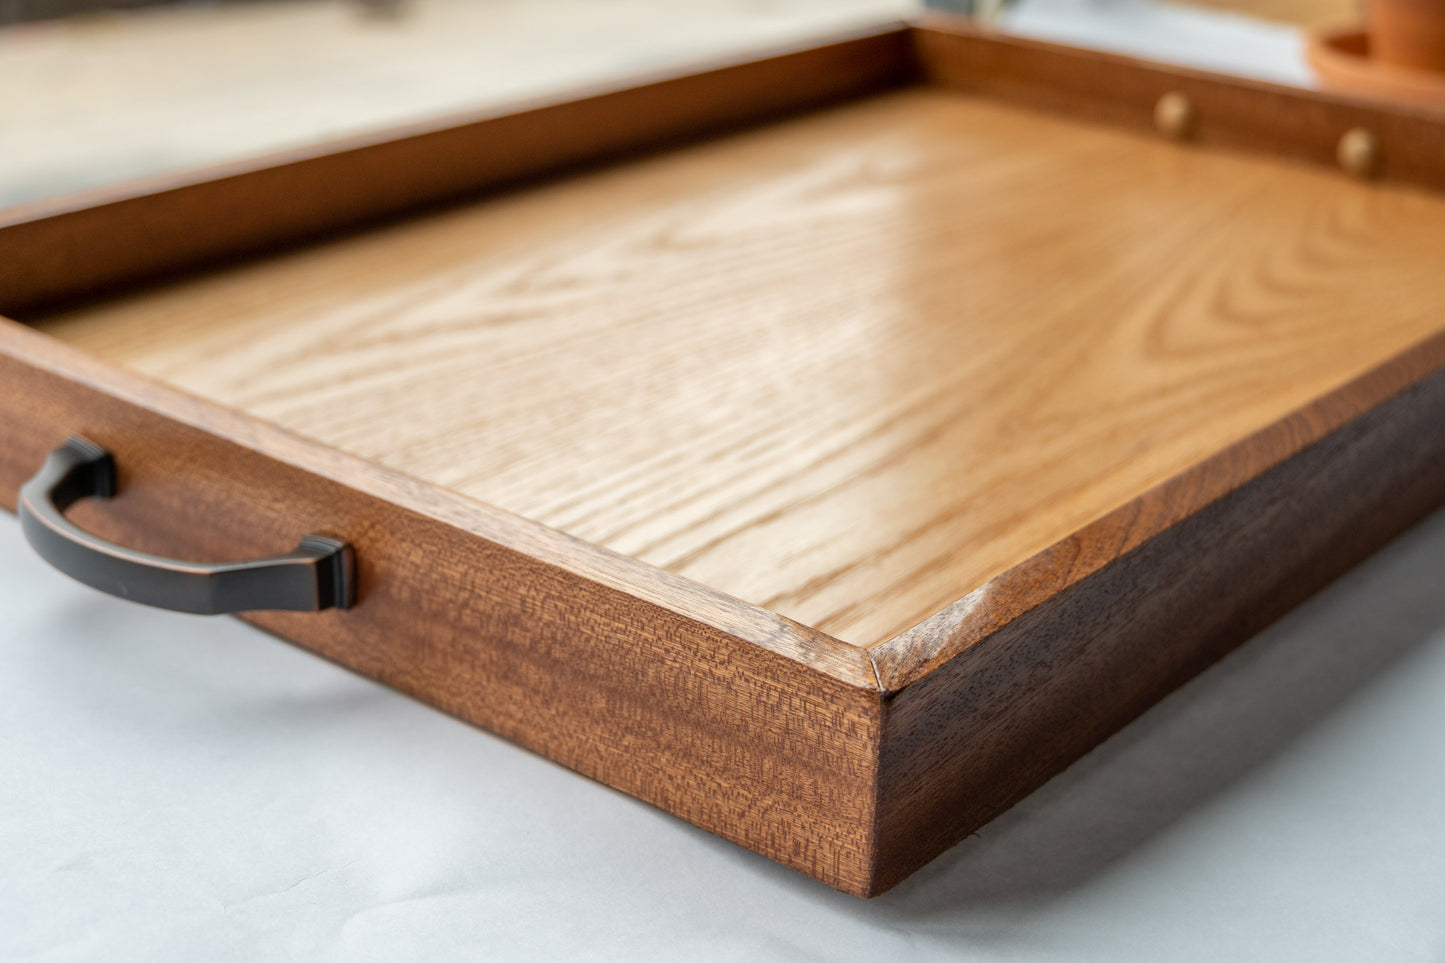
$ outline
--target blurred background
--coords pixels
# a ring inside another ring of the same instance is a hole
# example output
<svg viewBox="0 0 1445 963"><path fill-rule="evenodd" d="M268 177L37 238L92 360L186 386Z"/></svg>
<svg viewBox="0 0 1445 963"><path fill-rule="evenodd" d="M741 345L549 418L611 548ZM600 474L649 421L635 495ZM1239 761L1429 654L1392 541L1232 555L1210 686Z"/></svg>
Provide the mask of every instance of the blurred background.
<svg viewBox="0 0 1445 963"><path fill-rule="evenodd" d="M0 142L0 206L11 207L122 181L226 161L597 83L920 14L924 7L904 0L321 0L0 0ZM976 17L1002 30L1298 85L1314 83L1303 53L1306 30L1356 20L1356 0L1202 0L1196 5L1139 0L933 0L935 14Z"/></svg>

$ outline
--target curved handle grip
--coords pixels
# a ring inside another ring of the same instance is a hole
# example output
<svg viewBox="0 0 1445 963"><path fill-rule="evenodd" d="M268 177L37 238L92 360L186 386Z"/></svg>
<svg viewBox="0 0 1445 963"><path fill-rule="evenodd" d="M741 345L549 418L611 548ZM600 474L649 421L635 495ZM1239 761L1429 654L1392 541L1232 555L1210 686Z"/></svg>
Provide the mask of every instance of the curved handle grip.
<svg viewBox="0 0 1445 963"><path fill-rule="evenodd" d="M41 470L21 488L17 510L25 537L38 554L62 572L93 588L140 603L194 614L216 614L257 610L313 611L351 607L354 563L348 544L319 535L307 535L293 553L232 563L210 564L175 560L119 547L82 530L64 517L64 510L83 498L109 499L116 491L116 471L112 456L103 447L74 436L65 445L50 454Z"/></svg>

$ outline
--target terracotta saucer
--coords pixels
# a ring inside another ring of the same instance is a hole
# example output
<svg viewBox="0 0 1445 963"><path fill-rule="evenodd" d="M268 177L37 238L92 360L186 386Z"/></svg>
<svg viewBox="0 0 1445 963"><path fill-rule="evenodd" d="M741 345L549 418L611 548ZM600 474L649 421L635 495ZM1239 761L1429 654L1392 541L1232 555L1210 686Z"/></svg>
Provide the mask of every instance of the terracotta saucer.
<svg viewBox="0 0 1445 963"><path fill-rule="evenodd" d="M1383 64L1369 58L1369 35L1358 27L1311 32L1308 40L1306 53L1308 62L1326 88L1375 98L1445 109L1445 74Z"/></svg>

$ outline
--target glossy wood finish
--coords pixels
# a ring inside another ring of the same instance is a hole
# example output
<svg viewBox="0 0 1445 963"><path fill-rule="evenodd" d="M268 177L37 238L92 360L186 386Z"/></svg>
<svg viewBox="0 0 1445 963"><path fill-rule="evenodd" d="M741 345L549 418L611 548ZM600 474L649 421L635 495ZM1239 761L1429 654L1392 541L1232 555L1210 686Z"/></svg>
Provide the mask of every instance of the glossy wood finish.
<svg viewBox="0 0 1445 963"><path fill-rule="evenodd" d="M373 136L358 136L182 175L171 175L18 208L0 215L5 257L0 258L0 309L12 314L49 301L70 298L310 238L475 192L514 184L579 165L626 157L631 153L840 100L906 80L913 71L904 30L889 26L825 44L555 99L447 118Z"/></svg>
<svg viewBox="0 0 1445 963"><path fill-rule="evenodd" d="M0 382L6 386L0 423L0 504L13 509L19 486L41 465L57 440L76 430L117 453L122 494L109 502L77 505L70 514L90 531L139 550L191 559L286 550L300 529L342 534L354 545L358 603L348 611L251 614L246 620L839 888L860 893L869 889L879 695L867 654L776 616L468 499L412 480L181 393L120 372L35 332L6 321L0 324Z"/></svg>
<svg viewBox="0 0 1445 963"><path fill-rule="evenodd" d="M941 90L901 92L47 320L43 328L92 352L361 457L547 524L865 646L902 631L1131 498L1437 330L1442 285L1433 240L1445 218L1445 199L1360 187L1335 175L1218 153L1184 152L1165 141L1051 119Z"/></svg>
<svg viewBox="0 0 1445 963"><path fill-rule="evenodd" d="M1381 546L1445 499L1445 334L1437 336L1146 493L982 587L927 622L871 649L886 701L879 774L876 888L886 889L1011 805L1157 700Z"/></svg>
<svg viewBox="0 0 1445 963"><path fill-rule="evenodd" d="M872 74L879 96L260 261L35 320L82 347L6 324L0 335L0 496L6 500L65 434L81 430L122 457L127 496L76 517L102 535L182 558L278 550L299 527L344 536L358 547L361 603L349 613L259 616L256 623L851 893L875 895L1040 783L1163 694L1445 497L1445 288L1434 256L1445 199L1406 187L1360 185L1332 171L1191 147L1025 111L949 89L892 91L900 77L927 71L947 86L1142 127L1165 90L1202 92L1205 144L1245 141L1276 110L1300 110L1310 145L1362 116L1387 139L1396 176L1442 129L1428 118L1001 38L920 30L861 41L919 53ZM158 230L140 196L84 215L109 233L74 235L102 259ZM258 237L291 238L292 220L251 181ZM43 219L0 230L0 256L47 229ZM204 209L180 206L168 232L211 231ZM329 162L351 177L388 155L379 147ZM93 359L97 353L183 386L180 391ZM146 270L191 264L176 242ZM1314 156L1263 136L1255 150ZM211 253L245 248L225 227ZM775 60L740 74L775 77Z"/></svg>

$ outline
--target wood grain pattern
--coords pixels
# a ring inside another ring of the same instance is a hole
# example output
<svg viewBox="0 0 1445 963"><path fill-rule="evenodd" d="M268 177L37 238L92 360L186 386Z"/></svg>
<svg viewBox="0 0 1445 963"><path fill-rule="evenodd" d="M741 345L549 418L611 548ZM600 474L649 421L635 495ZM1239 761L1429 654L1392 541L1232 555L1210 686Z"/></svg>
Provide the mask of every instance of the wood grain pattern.
<svg viewBox="0 0 1445 963"><path fill-rule="evenodd" d="M45 329L98 354L360 456L643 560L862 646L890 638L1147 489L1437 330L1444 291L1434 248L1445 202L1421 194L1359 186L1339 177L1057 121L945 92L916 89L439 215L336 244L45 320Z"/></svg>
<svg viewBox="0 0 1445 963"><path fill-rule="evenodd" d="M882 692L897 694L1055 597L1070 592L1114 563L1242 489L1334 434L1364 430L1353 422L1399 400L1397 396L1435 378L1445 366L1445 333L1438 333L1335 390L1316 399L1135 498L999 576L917 626L869 648ZM1380 477L1394 477L1394 469Z"/></svg>
<svg viewBox="0 0 1445 963"><path fill-rule="evenodd" d="M132 548L199 561L289 549L299 533L315 531L343 536L357 549L359 604L348 612L252 614L249 621L847 892L868 890L879 699L866 654L780 618L449 493L417 483L180 393L109 368L30 330L0 320L0 502L12 510L19 487L70 432L83 433L116 453L121 495L104 505L80 504L71 513L87 529Z"/></svg>
<svg viewBox="0 0 1445 963"><path fill-rule="evenodd" d="M926 661L925 652L889 643L878 654L887 699L880 750L876 890L885 890L1013 804L1179 685L1261 629L1445 501L1445 336L1439 336L1122 508L962 601L930 628L950 645Z"/></svg>
<svg viewBox="0 0 1445 963"><path fill-rule="evenodd" d="M0 500L6 500L66 433L81 431L118 453L124 496L79 518L103 536L181 558L276 551L313 529L351 539L360 558L362 605L348 612L254 616L260 625L853 894L875 895L1036 786L1182 681L1445 498L1445 286L1437 267L1444 198L1261 159L1194 150L930 88L895 93L550 184L36 321L84 349L0 323ZM917 32L930 71L1013 99L1131 122L1155 81L1190 74L991 37L942 38ZM1236 136L1257 128L1280 93L1206 77ZM158 195L85 215L121 233L174 202ZM1428 148L1445 124L1381 112L1391 137L1425 129L1404 151ZM1306 97L1314 138L1355 107ZM288 236L291 215L260 206L257 230ZM352 177L378 156L362 151L335 163ZM175 243L145 270L189 264ZM92 359L91 352L173 383L169 387ZM33 227L0 230L0 255Z"/></svg>
<svg viewBox="0 0 1445 963"><path fill-rule="evenodd" d="M580 165L624 158L632 153L833 102L905 82L914 72L907 31L895 24L850 33L836 40L643 80L351 137L180 175L168 175L12 209L0 214L0 310L11 315L57 299L77 297L323 235L464 195L515 184Z"/></svg>

